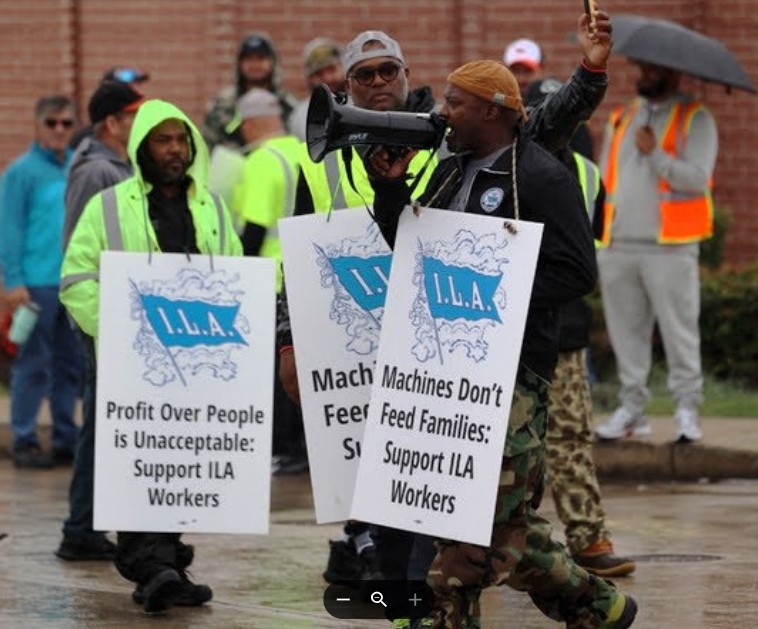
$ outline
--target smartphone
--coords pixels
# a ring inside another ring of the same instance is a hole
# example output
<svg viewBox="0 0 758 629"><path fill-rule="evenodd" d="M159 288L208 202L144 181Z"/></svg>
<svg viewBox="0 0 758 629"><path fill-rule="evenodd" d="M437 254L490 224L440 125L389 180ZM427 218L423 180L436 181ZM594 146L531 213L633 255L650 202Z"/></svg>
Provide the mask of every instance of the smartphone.
<svg viewBox="0 0 758 629"><path fill-rule="evenodd" d="M584 12L589 16L590 20L590 31L593 32L596 30L596 22L594 14L596 10L596 5L595 0L583 0L584 8Z"/></svg>

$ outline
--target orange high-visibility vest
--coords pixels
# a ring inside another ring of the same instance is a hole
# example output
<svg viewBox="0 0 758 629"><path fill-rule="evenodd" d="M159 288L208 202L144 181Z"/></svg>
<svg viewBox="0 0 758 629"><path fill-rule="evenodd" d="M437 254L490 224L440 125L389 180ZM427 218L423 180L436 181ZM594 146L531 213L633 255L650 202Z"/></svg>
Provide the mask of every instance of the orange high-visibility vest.
<svg viewBox="0 0 758 629"><path fill-rule="evenodd" d="M713 233L713 204L710 192L713 181L709 180L707 188L702 193L684 193L674 191L667 180L659 178L658 190L660 199L659 207L661 224L657 240L663 244L678 244L700 241L711 237ZM612 222L615 214L615 197L618 181L618 156L621 144L630 123L639 105L636 99L628 109L617 108L610 114L608 132L612 134L610 149L604 175L604 182L606 186L606 200L604 206L604 224L601 242L605 247L610 243ZM672 108L660 142L662 150L675 157L683 151L689 129L694 115L704 107L696 102L675 104Z"/></svg>

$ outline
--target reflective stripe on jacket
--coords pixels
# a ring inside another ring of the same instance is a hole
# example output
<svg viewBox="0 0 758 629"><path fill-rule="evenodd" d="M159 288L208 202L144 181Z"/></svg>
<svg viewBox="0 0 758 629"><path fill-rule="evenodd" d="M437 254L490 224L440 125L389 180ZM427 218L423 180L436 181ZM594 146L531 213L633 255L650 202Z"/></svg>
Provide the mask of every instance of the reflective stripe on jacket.
<svg viewBox="0 0 758 629"><path fill-rule="evenodd" d="M236 222L244 231L244 225L250 223L265 228L265 235L258 255L274 259L277 264L277 291L281 290L281 245L278 229L278 220L292 215L294 211L297 179L301 154L301 143L295 136L287 135L265 140L246 157L240 180L235 189L232 202L232 211Z"/></svg>
<svg viewBox="0 0 758 629"><path fill-rule="evenodd" d="M658 190L659 194L660 230L656 241L662 244L680 244L699 241L711 237L713 232L713 204L710 192L712 182L708 181L708 187L701 193L685 193L674 191L667 180L659 178ZM615 213L615 197L618 184L618 157L621 144L638 106L638 101L634 101L628 109L619 108L613 111L609 119L609 130L611 141L604 177L606 189L606 201L604 205L604 221L602 241L604 246L610 243L612 224ZM682 153L693 117L704 106L697 102L675 104L672 108L660 141L661 150L674 157Z"/></svg>
<svg viewBox="0 0 758 629"><path fill-rule="evenodd" d="M98 334L99 314L99 277L101 252L109 250L135 252L160 251L158 240L149 216L147 195L152 186L143 179L136 155L138 148L151 130L166 119L182 119L191 132L195 153L187 174L192 180L186 192L189 210L193 221L197 248L203 254L242 255L242 246L234 231L229 213L221 200L207 190L208 162L207 148L194 124L178 109L169 103L153 100L143 104L135 117L129 143L129 153L135 168L135 175L92 197L85 207L66 250L61 273L61 301L85 333L96 338Z"/></svg>
<svg viewBox="0 0 758 629"><path fill-rule="evenodd" d="M600 168L592 161L575 151L571 151L576 166L577 176L583 197L590 224L594 223L598 197L601 187ZM594 244L596 249L603 246L602 242L594 238Z"/></svg>
<svg viewBox="0 0 758 629"><path fill-rule="evenodd" d="M580 186L582 191L586 209L591 223L593 222L595 211L595 205L600 189L600 169L596 164L579 153L573 150L572 154L577 168L577 174Z"/></svg>
<svg viewBox="0 0 758 629"><path fill-rule="evenodd" d="M373 205L374 191L367 174L361 157L354 147L352 151L352 158L350 162L356 191L349 182L341 149L327 154L323 161L317 163L308 158L306 145L302 144L306 155L301 161L302 174L306 179L313 200L314 212L325 213L333 209L341 209ZM431 150L422 150L411 161L408 170L412 182L430 158ZM419 183L414 190L413 199L419 197L425 189L431 174L439 161L435 152Z"/></svg>

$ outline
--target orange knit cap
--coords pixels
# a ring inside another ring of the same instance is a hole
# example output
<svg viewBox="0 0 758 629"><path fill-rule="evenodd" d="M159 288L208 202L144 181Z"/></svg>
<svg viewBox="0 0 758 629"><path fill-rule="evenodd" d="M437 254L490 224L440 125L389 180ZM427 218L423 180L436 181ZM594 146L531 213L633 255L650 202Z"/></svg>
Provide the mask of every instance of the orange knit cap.
<svg viewBox="0 0 758 629"><path fill-rule="evenodd" d="M493 60L481 60L467 63L450 74L447 78L448 83L477 96L487 101L518 112L525 119L526 115L517 81L508 68L501 63Z"/></svg>

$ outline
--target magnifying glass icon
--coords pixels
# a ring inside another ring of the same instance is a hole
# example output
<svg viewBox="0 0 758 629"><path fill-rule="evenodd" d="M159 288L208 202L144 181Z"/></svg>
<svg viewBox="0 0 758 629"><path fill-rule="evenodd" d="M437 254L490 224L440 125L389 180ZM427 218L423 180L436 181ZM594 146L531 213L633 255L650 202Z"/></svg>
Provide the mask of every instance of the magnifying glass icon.
<svg viewBox="0 0 758 629"><path fill-rule="evenodd" d="M372 593L370 598L373 603L381 604L382 605L386 608L387 606L383 599L383 595L380 591L376 591Z"/></svg>

